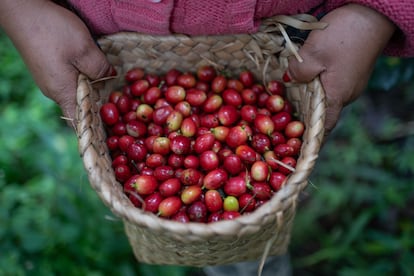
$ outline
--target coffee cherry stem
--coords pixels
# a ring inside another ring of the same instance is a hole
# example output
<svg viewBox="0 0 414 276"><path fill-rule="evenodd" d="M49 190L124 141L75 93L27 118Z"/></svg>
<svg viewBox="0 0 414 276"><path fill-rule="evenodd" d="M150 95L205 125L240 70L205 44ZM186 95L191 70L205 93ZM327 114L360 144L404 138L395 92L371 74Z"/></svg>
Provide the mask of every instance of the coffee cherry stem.
<svg viewBox="0 0 414 276"><path fill-rule="evenodd" d="M130 161L133 167L138 171L139 171L139 169L135 161L133 160Z"/></svg>
<svg viewBox="0 0 414 276"><path fill-rule="evenodd" d="M141 202L143 211L145 208L145 202L141 196L137 193L132 191L127 190L124 192L132 196L137 199L137 200Z"/></svg>
<svg viewBox="0 0 414 276"><path fill-rule="evenodd" d="M160 81L160 82L157 87L161 89L165 84L165 81L164 80Z"/></svg>
<svg viewBox="0 0 414 276"><path fill-rule="evenodd" d="M250 203L254 201L252 200L255 200L256 196L257 193L255 192L252 196L247 202L244 207L240 210L240 214L243 214L246 209L250 204Z"/></svg>
<svg viewBox="0 0 414 276"><path fill-rule="evenodd" d="M249 174L249 170L246 168L245 180L246 186L249 190L253 190L253 185L252 187Z"/></svg>
<svg viewBox="0 0 414 276"><path fill-rule="evenodd" d="M295 168L292 167L284 163L279 160L272 158L270 160L274 161L274 162L283 167L293 172L295 172Z"/></svg>

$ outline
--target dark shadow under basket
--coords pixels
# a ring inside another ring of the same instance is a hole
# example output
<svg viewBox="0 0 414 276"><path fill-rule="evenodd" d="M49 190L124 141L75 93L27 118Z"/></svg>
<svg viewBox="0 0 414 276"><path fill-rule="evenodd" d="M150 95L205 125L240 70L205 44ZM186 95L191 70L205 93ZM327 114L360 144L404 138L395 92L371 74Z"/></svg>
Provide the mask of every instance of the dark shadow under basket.
<svg viewBox="0 0 414 276"><path fill-rule="evenodd" d="M196 223L181 223L159 218L153 214L145 212L135 207L124 194L122 187L115 179L105 141L105 131L99 116L99 107L107 98L109 92L123 85L123 76L128 69L137 66L154 73L164 73L173 67L184 71L193 71L202 64L212 64L226 69L237 74L242 69L248 69L255 73L257 78L265 82L271 79L280 79L288 64L288 56L292 55L291 50L285 48L286 42L283 36L277 31L268 32L266 28L258 33L253 35L235 35L190 37L182 35L166 36L155 36L132 33L120 33L100 38L99 43L110 62L115 66L120 77L112 80L107 80L100 89L94 88L87 78L81 74L78 81L77 104L77 131L79 143L79 149L91 185L101 199L111 210L117 216L123 220L128 238L138 261L153 264L167 264L193 266L215 265L257 259L269 255L279 255L286 252L290 239L291 230L297 206L298 195L305 187L318 155L323 137L325 109L325 95L318 78L307 84L288 84L287 95L306 126L302 148L295 172L291 174L282 189L274 195L270 201L252 213L230 221L222 221L208 224Z"/></svg>

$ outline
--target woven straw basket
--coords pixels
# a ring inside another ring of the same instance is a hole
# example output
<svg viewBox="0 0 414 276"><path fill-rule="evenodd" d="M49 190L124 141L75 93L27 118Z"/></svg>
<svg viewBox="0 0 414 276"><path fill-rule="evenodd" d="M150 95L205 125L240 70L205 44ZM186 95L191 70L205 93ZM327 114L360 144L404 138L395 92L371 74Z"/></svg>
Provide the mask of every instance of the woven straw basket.
<svg viewBox="0 0 414 276"><path fill-rule="evenodd" d="M323 131L325 111L325 99L324 92L318 79L306 84L288 84L287 95L306 126L302 148L295 172L291 174L283 188L273 196L271 200L252 213L230 221L221 221L209 224L197 223L182 223L163 219L134 207L124 193L121 185L115 179L105 141L105 131L99 116L99 107L107 98L110 91L123 85L123 76L128 69L138 66L154 73L164 73L173 67L187 72L205 64L212 64L218 67L229 69L236 74L242 69L249 69L262 81L281 78L288 64L288 58L296 48L283 34L283 25L275 23L292 19L287 17L279 17L265 21L260 31L252 35L203 36L191 37L183 35L155 36L132 33L120 33L100 38L99 44L109 60L115 67L120 77L100 83L101 87L97 89L85 76L80 75L78 82L77 101L77 130L80 153L87 171L90 183L101 199L117 217L121 218L134 253L138 261L153 264L168 264L200 267L208 265L216 265L263 258L267 256L284 254L288 246L299 193L307 186L307 179L315 164L323 137ZM299 28L310 28L305 21Z"/></svg>

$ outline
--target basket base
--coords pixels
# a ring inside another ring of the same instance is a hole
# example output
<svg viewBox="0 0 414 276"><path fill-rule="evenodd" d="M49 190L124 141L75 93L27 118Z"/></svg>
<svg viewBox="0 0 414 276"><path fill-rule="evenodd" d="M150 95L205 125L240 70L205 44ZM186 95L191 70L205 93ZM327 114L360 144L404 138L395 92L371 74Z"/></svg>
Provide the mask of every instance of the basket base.
<svg viewBox="0 0 414 276"><path fill-rule="evenodd" d="M256 236L252 236L243 240L236 240L226 239L222 237L214 240L208 240L188 241L184 243L181 241L172 242L168 243L159 239L160 237L155 232L156 239L149 241L150 237L146 230L136 226L125 220L124 223L125 230L133 250L134 255L138 262L159 265L170 265L200 267L224 265L242 262L253 262L259 260L266 254L266 256L280 256L286 254L290 241L290 236L292 223L284 224L282 228L277 233L272 240L273 245L278 245L271 248L267 255L265 249L269 242L269 239L265 237L261 239Z"/></svg>

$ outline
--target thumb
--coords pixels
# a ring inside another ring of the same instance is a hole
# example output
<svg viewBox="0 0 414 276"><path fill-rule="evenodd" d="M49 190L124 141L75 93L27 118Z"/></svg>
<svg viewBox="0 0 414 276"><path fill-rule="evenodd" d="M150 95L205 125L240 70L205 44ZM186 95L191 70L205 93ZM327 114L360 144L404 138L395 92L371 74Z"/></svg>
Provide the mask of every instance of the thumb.
<svg viewBox="0 0 414 276"><path fill-rule="evenodd" d="M79 55L74 59L72 63L75 68L81 73L85 74L89 79L93 80L97 80L104 77L116 75L116 70L109 62L104 54L91 38L88 44L84 49L81 55Z"/></svg>
<svg viewBox="0 0 414 276"><path fill-rule="evenodd" d="M289 63L288 68L286 72L291 80L295 82L303 83L310 82L319 75L326 70L325 66L320 62L320 58L318 58L317 52L310 44L305 42L305 44L300 48L298 53L302 60L303 61L299 61L294 55L289 58Z"/></svg>

